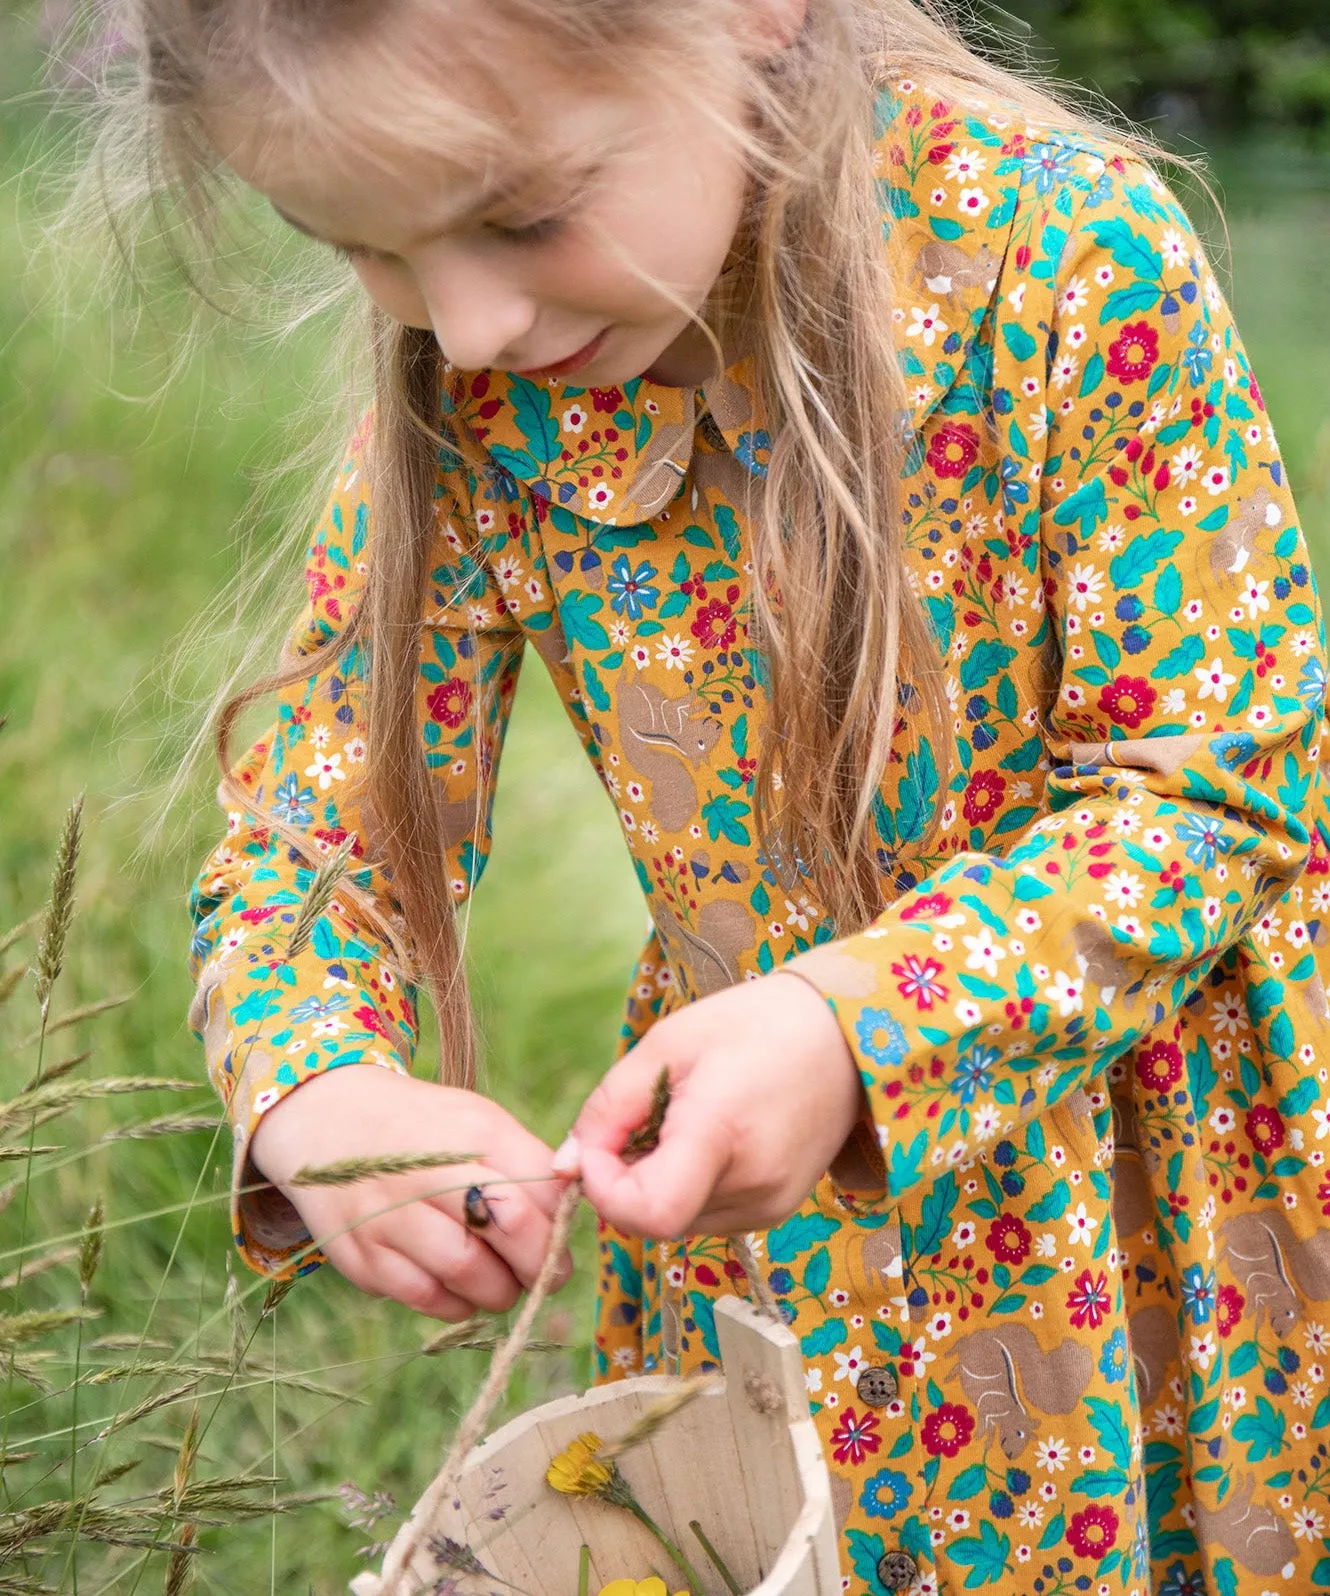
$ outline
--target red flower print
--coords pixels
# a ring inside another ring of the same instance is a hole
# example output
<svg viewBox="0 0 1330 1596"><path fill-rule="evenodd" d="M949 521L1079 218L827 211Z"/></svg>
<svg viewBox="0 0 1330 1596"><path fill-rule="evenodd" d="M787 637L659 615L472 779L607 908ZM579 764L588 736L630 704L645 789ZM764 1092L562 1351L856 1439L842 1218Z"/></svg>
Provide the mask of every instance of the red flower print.
<svg viewBox="0 0 1330 1596"><path fill-rule="evenodd" d="M606 389L594 388L589 390L592 399L594 410L599 413L613 414L623 405L624 397L621 389L617 386Z"/></svg>
<svg viewBox="0 0 1330 1596"><path fill-rule="evenodd" d="M1071 1324L1077 1328L1088 1326L1093 1329L1098 1328L1111 1304L1105 1274L1102 1270L1094 1277L1088 1269L1078 1277L1074 1288L1067 1298L1067 1306L1071 1311Z"/></svg>
<svg viewBox="0 0 1330 1596"><path fill-rule="evenodd" d="M985 1245L998 1261L1010 1264L1021 1264L1029 1254L1032 1243L1032 1233L1019 1218L1011 1214L1003 1214L993 1221L985 1238Z"/></svg>
<svg viewBox="0 0 1330 1596"><path fill-rule="evenodd" d="M927 462L938 477L945 479L958 479L964 477L978 458L980 446L979 436L972 427L963 423L946 423L935 434L928 448Z"/></svg>
<svg viewBox="0 0 1330 1596"><path fill-rule="evenodd" d="M1321 875L1330 874L1330 851L1321 835L1319 826L1312 826L1311 831L1311 850L1306 866L1306 874L1311 875Z"/></svg>
<svg viewBox="0 0 1330 1596"><path fill-rule="evenodd" d="M994 771L980 771L972 777L966 788L963 803L964 818L973 825L981 825L992 819L1002 806L1006 788L1006 779Z"/></svg>
<svg viewBox="0 0 1330 1596"><path fill-rule="evenodd" d="M948 913L952 906L952 899L944 892L934 892L917 900L901 911L901 919L908 922L917 919L928 919Z"/></svg>
<svg viewBox="0 0 1330 1596"><path fill-rule="evenodd" d="M471 708L473 696L471 686L461 678L452 678L435 688L428 698L428 709L432 719L453 729L460 727L466 720Z"/></svg>
<svg viewBox="0 0 1330 1596"><path fill-rule="evenodd" d="M1266 1154L1276 1150L1284 1144L1286 1137L1283 1119L1276 1109L1267 1105L1257 1105L1246 1114L1244 1124L1247 1136L1257 1151Z"/></svg>
<svg viewBox="0 0 1330 1596"><path fill-rule="evenodd" d="M1117 380L1129 384L1145 380L1157 365L1159 353L1159 334L1150 323L1143 321L1126 325L1118 338L1110 347L1107 371Z"/></svg>
<svg viewBox="0 0 1330 1596"><path fill-rule="evenodd" d="M737 630L733 605L738 596L738 589L732 586L727 593L730 602L715 598L700 608L690 630L704 648L728 649L735 641Z"/></svg>
<svg viewBox="0 0 1330 1596"><path fill-rule="evenodd" d="M366 1029L388 1038L389 1033L383 1019L377 1010L369 1005L364 1005L354 1011L354 1018Z"/></svg>
<svg viewBox="0 0 1330 1596"><path fill-rule="evenodd" d="M902 962L891 964L892 973L898 977L898 990L903 997L913 998L919 1010L931 1010L935 1001L945 1000L950 989L936 979L945 967L932 957L923 959L911 954L906 956Z"/></svg>
<svg viewBox="0 0 1330 1596"><path fill-rule="evenodd" d="M1133 729L1138 728L1152 710L1157 699L1157 693L1144 678L1121 675L1102 689L1098 701L1099 707L1114 723Z"/></svg>
<svg viewBox="0 0 1330 1596"><path fill-rule="evenodd" d="M931 1456L943 1455L953 1459L969 1442L975 1429L975 1419L968 1409L958 1404L944 1403L930 1414L923 1425L922 1436L924 1447Z"/></svg>
<svg viewBox="0 0 1330 1596"><path fill-rule="evenodd" d="M860 1419L853 1408L847 1408L840 1425L832 1432L831 1439L835 1461L842 1463L848 1461L855 1465L862 1463L867 1455L877 1452L881 1444L881 1437L875 1433L880 1425L876 1415L867 1413Z"/></svg>
<svg viewBox="0 0 1330 1596"><path fill-rule="evenodd" d="M1245 1299L1237 1286L1229 1284L1219 1288L1216 1298L1216 1319L1218 1331L1221 1338L1227 1338L1236 1328L1241 1319L1245 1304Z"/></svg>
<svg viewBox="0 0 1330 1596"><path fill-rule="evenodd" d="M1073 1514L1066 1533L1067 1542L1078 1556L1098 1560L1114 1547L1119 1527L1119 1520L1114 1510L1108 1506L1095 1504Z"/></svg>
<svg viewBox="0 0 1330 1596"><path fill-rule="evenodd" d="M1137 1077L1148 1090L1163 1092L1171 1089L1182 1077L1184 1065L1182 1052L1175 1043L1160 1040L1137 1052L1135 1066Z"/></svg>

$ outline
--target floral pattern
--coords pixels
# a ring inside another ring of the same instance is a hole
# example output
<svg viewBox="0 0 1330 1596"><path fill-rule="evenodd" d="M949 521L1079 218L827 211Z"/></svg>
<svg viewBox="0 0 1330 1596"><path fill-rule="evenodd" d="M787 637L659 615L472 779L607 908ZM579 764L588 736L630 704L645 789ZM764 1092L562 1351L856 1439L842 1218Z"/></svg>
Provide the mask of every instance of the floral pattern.
<svg viewBox="0 0 1330 1596"><path fill-rule="evenodd" d="M1319 771L1326 672L1321 616L1302 535L1256 379L1189 221L1163 184L1125 152L896 84L882 94L878 175L899 295L897 335L915 430L904 483L910 577L936 634L958 747L950 778L928 739L906 735L884 776L877 816L883 913L861 933L839 937L802 880L778 878L755 836L752 780L769 700L745 619L754 576L746 496L769 462L772 435L742 363L696 394L637 382L588 392L489 372L447 374L437 527L420 665L419 726L452 840L448 888L460 901L479 881L490 846L487 792L527 643L539 654L618 813L654 925L625 1002L624 1047L676 1006L789 961L831 1004L864 1077L871 1116L797 1215L749 1242L805 1358L807 1389L831 1470L849 1590L878 1596L908 1558L917 1590L1257 1595L1330 1588L1330 1090L1322 957L1330 899L1330 826ZM311 1074L354 1061L405 1069L415 1040L415 1001L349 898L335 902L295 958L283 951L314 857L354 838L360 887L392 910L359 809L364 661L357 650L282 697L275 725L236 767L251 801L198 878L195 1021L235 1124L239 1175L255 1118ZM720 1237L648 1245L601 1230L598 1377L715 1362L714 1301L743 1287L743 1268ZM360 436L311 547L308 610L292 642L305 652L345 627L363 589L370 529ZM299 1240L250 1197L236 1205L237 1239L256 1268L283 1273Z"/></svg>

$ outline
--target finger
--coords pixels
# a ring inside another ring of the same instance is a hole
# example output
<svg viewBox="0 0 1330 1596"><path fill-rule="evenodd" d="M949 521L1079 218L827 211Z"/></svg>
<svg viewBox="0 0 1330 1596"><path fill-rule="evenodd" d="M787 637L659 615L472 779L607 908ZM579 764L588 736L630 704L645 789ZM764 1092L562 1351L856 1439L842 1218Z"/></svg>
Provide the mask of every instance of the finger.
<svg viewBox="0 0 1330 1596"><path fill-rule="evenodd" d="M729 1162L730 1151L725 1137L701 1114L682 1100L666 1124L659 1147L644 1159L626 1164L618 1154L597 1146L584 1147L582 1155L583 1190L600 1215L619 1229L651 1239L666 1239L686 1233L695 1226L698 1216L707 1210Z"/></svg>
<svg viewBox="0 0 1330 1596"><path fill-rule="evenodd" d="M548 1251L552 1227L548 1214L534 1198L532 1187L513 1184L491 1169L478 1170L476 1183L482 1193L471 1208L487 1221L482 1225L467 1222L466 1194L448 1193L434 1198L434 1206L464 1227L506 1264L523 1288L533 1287ZM554 1290L562 1286L572 1272L572 1257L565 1248Z"/></svg>
<svg viewBox="0 0 1330 1596"><path fill-rule="evenodd" d="M330 1262L356 1287L372 1296L388 1298L424 1315L449 1322L457 1322L474 1316L475 1305L451 1290L418 1264L385 1246L372 1244L328 1251ZM340 1256L343 1252L354 1256Z"/></svg>
<svg viewBox="0 0 1330 1596"><path fill-rule="evenodd" d="M665 1062L658 1047L640 1044L609 1070L587 1099L576 1121L572 1134L582 1152L598 1148L617 1156L621 1154L632 1133L646 1122L652 1110L655 1086Z"/></svg>
<svg viewBox="0 0 1330 1596"><path fill-rule="evenodd" d="M522 1285L501 1257L459 1219L429 1202L414 1204L395 1215L391 1236L391 1247L423 1269L448 1290L491 1313L505 1312L517 1302Z"/></svg>
<svg viewBox="0 0 1330 1596"><path fill-rule="evenodd" d="M556 1178L553 1170L551 1148L515 1120L505 1127L502 1134L490 1140L484 1157L491 1170L502 1170L505 1175L527 1183L524 1188L530 1201L552 1219L563 1189L563 1183Z"/></svg>

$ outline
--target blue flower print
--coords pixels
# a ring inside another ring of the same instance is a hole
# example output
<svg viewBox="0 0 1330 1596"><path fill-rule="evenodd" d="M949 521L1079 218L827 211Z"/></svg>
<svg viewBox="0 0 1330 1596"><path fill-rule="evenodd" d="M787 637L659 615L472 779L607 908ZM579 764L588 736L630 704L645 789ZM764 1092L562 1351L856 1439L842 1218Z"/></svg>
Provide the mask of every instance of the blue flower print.
<svg viewBox="0 0 1330 1596"><path fill-rule="evenodd" d="M641 617L643 610L655 608L659 601L659 590L648 584L657 574L656 568L646 560L634 570L626 554L620 554L614 563L606 583L613 609L635 621Z"/></svg>
<svg viewBox="0 0 1330 1596"><path fill-rule="evenodd" d="M1200 1571L1188 1572L1180 1559L1170 1565L1163 1583L1159 1588L1159 1596L1206 1596L1206 1584L1204 1576Z"/></svg>
<svg viewBox="0 0 1330 1596"><path fill-rule="evenodd" d="M1225 769L1231 771L1255 758L1258 750L1255 738L1248 732L1229 732L1210 740L1210 750Z"/></svg>
<svg viewBox="0 0 1330 1596"><path fill-rule="evenodd" d="M1021 179L1022 185L1034 182L1038 195L1047 196L1057 186L1069 180L1073 174L1073 149L1063 141L1057 140L1033 145L1022 161Z"/></svg>
<svg viewBox="0 0 1330 1596"><path fill-rule="evenodd" d="M1190 336L1188 346L1181 359L1189 374L1193 386L1199 387L1206 381L1212 369L1213 363L1213 353L1209 344L1209 336L1204 321L1197 323Z"/></svg>
<svg viewBox="0 0 1330 1596"><path fill-rule="evenodd" d="M887 1009L865 1009L861 1013L855 1027L860 1048L873 1063L884 1066L899 1064L906 1055L907 1045L904 1030Z"/></svg>
<svg viewBox="0 0 1330 1596"><path fill-rule="evenodd" d="M312 811L308 806L312 804L315 796L312 788L300 789L298 779L294 772L290 772L275 788L272 812L279 820L292 825L305 825L311 823L313 816Z"/></svg>
<svg viewBox="0 0 1330 1596"><path fill-rule="evenodd" d="M1297 689L1298 696L1306 707L1312 711L1318 710L1326 697L1327 676L1322 659L1312 658L1305 662L1300 673Z"/></svg>
<svg viewBox="0 0 1330 1596"><path fill-rule="evenodd" d="M1221 821L1216 817L1186 815L1176 825L1177 840L1187 843L1186 854L1191 861L1208 869L1213 868L1218 854L1227 854L1232 846L1232 839L1223 831Z"/></svg>
<svg viewBox="0 0 1330 1596"><path fill-rule="evenodd" d="M1101 1352L1099 1360L1100 1371L1110 1383L1117 1383L1125 1379L1128 1365L1127 1344L1125 1334L1121 1328L1116 1328L1108 1339Z"/></svg>
<svg viewBox="0 0 1330 1596"><path fill-rule="evenodd" d="M993 1082L991 1070L1001 1057L997 1049L975 1044L970 1050L958 1058L952 1089L960 1098L963 1103L969 1104L981 1093L991 1089Z"/></svg>
<svg viewBox="0 0 1330 1596"><path fill-rule="evenodd" d="M1208 1323L1215 1300L1216 1284L1214 1272L1204 1273L1200 1264L1192 1262L1183 1272L1181 1282L1183 1304L1196 1324Z"/></svg>
<svg viewBox="0 0 1330 1596"><path fill-rule="evenodd" d="M865 1482L860 1499L860 1506L869 1517L889 1519L908 1506L913 1487L904 1474L898 1471L884 1468L872 1476Z"/></svg>
<svg viewBox="0 0 1330 1596"><path fill-rule="evenodd" d="M316 996L307 997L290 1010L289 1017L292 1021L301 1022L324 1019L347 1008L349 999L343 994L335 994L327 998Z"/></svg>
<svg viewBox="0 0 1330 1596"><path fill-rule="evenodd" d="M763 479L767 476L771 445L771 440L767 431L761 430L754 432L743 432L737 440L734 451L736 458L753 475Z"/></svg>

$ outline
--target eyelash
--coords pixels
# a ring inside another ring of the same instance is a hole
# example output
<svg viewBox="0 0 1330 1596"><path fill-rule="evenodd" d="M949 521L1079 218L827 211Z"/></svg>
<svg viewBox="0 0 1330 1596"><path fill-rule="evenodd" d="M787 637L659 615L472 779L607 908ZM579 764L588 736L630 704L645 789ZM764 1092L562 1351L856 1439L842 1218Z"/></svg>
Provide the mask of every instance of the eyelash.
<svg viewBox="0 0 1330 1596"><path fill-rule="evenodd" d="M485 223L487 230L504 241L516 244L538 244L550 241L561 233L568 224L567 217L555 215L520 224ZM367 248L334 244L331 249L342 259L353 262L376 258L376 252Z"/></svg>

